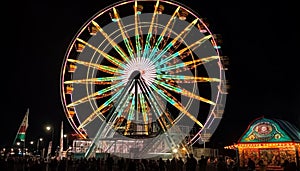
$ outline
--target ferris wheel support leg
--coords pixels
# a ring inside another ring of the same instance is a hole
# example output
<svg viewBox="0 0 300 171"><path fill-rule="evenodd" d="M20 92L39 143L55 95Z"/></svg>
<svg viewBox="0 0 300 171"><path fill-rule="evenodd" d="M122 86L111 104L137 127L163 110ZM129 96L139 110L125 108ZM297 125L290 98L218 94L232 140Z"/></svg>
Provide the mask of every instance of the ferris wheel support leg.
<svg viewBox="0 0 300 171"><path fill-rule="evenodd" d="M110 124L104 120L95 137L92 142L92 143L88 149L85 154L85 158L90 158L92 155L94 151L95 153L95 148L97 147L99 143L100 137L106 137L109 132L111 127L112 127L111 124ZM118 102L122 101L123 98L125 98L124 93L128 91L126 90L131 90L130 87L132 87L133 79L131 79L129 85L128 83L121 94L121 96L122 98L118 100ZM110 119L112 119L111 117Z"/></svg>
<svg viewBox="0 0 300 171"><path fill-rule="evenodd" d="M96 146L98 145L99 139L101 135L101 131L99 130L103 130L101 128L104 127L102 126L107 124L103 123L98 131L96 135L91 144L87 150L84 157L86 158L90 158L95 150Z"/></svg>
<svg viewBox="0 0 300 171"><path fill-rule="evenodd" d="M94 141L90 146L86 152L84 157L86 158L90 158L95 150L96 145Z"/></svg>

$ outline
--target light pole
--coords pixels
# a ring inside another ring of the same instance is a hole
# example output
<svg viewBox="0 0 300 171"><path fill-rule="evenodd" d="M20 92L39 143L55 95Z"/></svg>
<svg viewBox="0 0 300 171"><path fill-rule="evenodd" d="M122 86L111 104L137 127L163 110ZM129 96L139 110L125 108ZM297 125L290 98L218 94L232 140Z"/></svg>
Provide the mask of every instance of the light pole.
<svg viewBox="0 0 300 171"><path fill-rule="evenodd" d="M53 127L49 126L46 126L46 129L48 132L51 131L51 141L49 143L48 149L46 157L47 162L46 165L46 171L50 170L49 169L49 158L52 152L53 139L54 131Z"/></svg>
<svg viewBox="0 0 300 171"><path fill-rule="evenodd" d="M69 139L67 134L64 134L63 137L66 138L66 147L68 151L69 145Z"/></svg>
<svg viewBox="0 0 300 171"><path fill-rule="evenodd" d="M28 152L32 154L34 154L34 148L35 150L34 145L34 141L30 141L30 148L28 149L29 151Z"/></svg>
<svg viewBox="0 0 300 171"><path fill-rule="evenodd" d="M46 130L49 131L51 131L51 141L53 141L54 129L50 126L46 126Z"/></svg>
<svg viewBox="0 0 300 171"><path fill-rule="evenodd" d="M20 147L21 143L19 142L16 143L18 149L17 150L19 155L20 151Z"/></svg>
<svg viewBox="0 0 300 171"><path fill-rule="evenodd" d="M46 129L48 132L51 131L51 141L49 143L50 148L49 146L48 149L49 150L51 150L47 152L47 159L49 159L49 155L51 155L52 151L53 140L54 134L54 130L52 126L46 126Z"/></svg>
<svg viewBox="0 0 300 171"><path fill-rule="evenodd" d="M40 151L40 143L42 143L43 139L44 138L39 138L37 141L37 154L38 156L40 154L41 156ZM42 158L44 157L43 155Z"/></svg>

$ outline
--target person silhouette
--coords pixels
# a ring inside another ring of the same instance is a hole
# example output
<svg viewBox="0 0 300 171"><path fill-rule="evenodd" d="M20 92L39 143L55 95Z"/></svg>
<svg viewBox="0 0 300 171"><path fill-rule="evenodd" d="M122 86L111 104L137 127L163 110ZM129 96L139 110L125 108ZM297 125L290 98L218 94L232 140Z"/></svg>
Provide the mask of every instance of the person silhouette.
<svg viewBox="0 0 300 171"><path fill-rule="evenodd" d="M201 156L198 162L199 168L200 171L205 171L206 170L206 166L207 162L204 156L205 155L201 155Z"/></svg>
<svg viewBox="0 0 300 171"><path fill-rule="evenodd" d="M247 170L250 171L255 171L255 162L250 158L248 158L247 166Z"/></svg>

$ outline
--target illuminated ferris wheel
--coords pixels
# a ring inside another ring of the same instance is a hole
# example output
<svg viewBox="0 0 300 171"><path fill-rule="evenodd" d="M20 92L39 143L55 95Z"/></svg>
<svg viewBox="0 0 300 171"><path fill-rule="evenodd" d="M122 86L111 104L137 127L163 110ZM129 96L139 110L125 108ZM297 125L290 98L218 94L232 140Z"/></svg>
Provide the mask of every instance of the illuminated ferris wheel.
<svg viewBox="0 0 300 171"><path fill-rule="evenodd" d="M98 147L107 145L108 140L115 140L116 145L118 140L128 143L134 141L136 145L131 146L139 147L135 156L146 157L140 154L152 154L160 145L163 151L182 148L186 150L188 146L196 143L202 143L208 140L221 120L226 98L226 83L224 62L226 58L220 55L220 42L218 36L210 31L205 20L190 9L179 3L166 0L130 0L119 2L101 10L86 22L74 37L66 53L61 72L61 95L63 106L69 122L75 131L84 138L92 138L93 142L86 154L88 156ZM114 145L115 151L120 150L124 152L124 145L118 149Z"/></svg>

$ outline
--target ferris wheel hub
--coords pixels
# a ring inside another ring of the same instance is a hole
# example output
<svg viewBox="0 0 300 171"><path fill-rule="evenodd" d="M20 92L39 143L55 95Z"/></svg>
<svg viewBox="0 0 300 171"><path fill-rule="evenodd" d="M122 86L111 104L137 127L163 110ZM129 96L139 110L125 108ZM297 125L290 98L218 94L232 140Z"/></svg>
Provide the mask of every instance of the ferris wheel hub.
<svg viewBox="0 0 300 171"><path fill-rule="evenodd" d="M136 79L140 79L141 77L141 71L137 70L136 70L134 71L133 71L129 78L129 80Z"/></svg>
<svg viewBox="0 0 300 171"><path fill-rule="evenodd" d="M156 76L156 67L150 59L141 57L137 57L139 58L134 58L129 61L124 69L124 73L125 79L122 81L127 82L128 80L135 79L140 79L144 80L147 85L150 85L155 78Z"/></svg>

